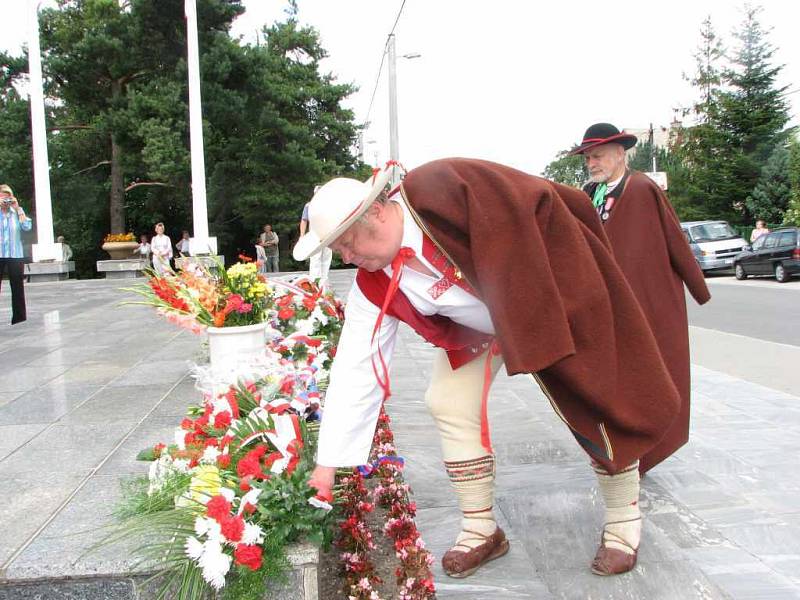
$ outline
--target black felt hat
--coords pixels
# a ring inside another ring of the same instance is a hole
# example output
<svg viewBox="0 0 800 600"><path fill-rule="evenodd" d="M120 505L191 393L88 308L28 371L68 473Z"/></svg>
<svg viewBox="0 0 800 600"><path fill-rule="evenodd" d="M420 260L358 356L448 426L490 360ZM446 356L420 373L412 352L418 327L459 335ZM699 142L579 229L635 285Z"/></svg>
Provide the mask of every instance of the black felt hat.
<svg viewBox="0 0 800 600"><path fill-rule="evenodd" d="M569 155L581 154L590 148L610 143L617 143L622 145L626 150L631 148L636 145L638 138L634 135L621 132L613 125L608 123L598 123L589 127L584 134L582 143L569 151Z"/></svg>

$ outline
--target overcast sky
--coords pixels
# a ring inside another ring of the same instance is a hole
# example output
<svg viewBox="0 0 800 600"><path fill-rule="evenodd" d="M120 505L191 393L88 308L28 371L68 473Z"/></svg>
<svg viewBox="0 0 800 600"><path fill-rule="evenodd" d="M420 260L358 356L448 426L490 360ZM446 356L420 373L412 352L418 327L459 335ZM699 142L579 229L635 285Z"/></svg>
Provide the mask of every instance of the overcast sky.
<svg viewBox="0 0 800 600"><path fill-rule="evenodd" d="M742 21L741 3L721 0L679 0L655 2L624 0L613 2L579 1L541 2L525 0L408 0L395 30L398 55L420 53L420 58L397 60L400 157L407 169L442 156L484 157L538 174L562 150L579 141L587 125L604 120L629 129L670 124L676 108L690 105L695 96L681 74L694 72L693 54L700 41L699 25L708 14L729 49L736 45L730 31ZM323 62L323 70L361 89L347 101L360 123L365 120L387 36L403 0L298 0L300 21L316 28L330 57ZM800 2L764 0L761 20L776 51L773 62L785 65L779 83L800 91ZM384 65L365 137L367 162L387 160L389 144L387 70ZM262 25L284 18L285 3L271 0L243 0L248 10L234 25L234 33L251 42ZM18 49L25 31L23 0L0 0L4 34L0 40L3 49ZM794 125L800 112L800 92L789 95Z"/></svg>

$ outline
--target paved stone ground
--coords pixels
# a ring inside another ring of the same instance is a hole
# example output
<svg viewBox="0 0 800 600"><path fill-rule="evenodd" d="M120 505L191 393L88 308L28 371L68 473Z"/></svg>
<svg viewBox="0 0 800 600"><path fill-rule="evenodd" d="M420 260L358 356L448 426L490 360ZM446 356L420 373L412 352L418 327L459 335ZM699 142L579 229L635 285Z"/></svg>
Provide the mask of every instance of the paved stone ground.
<svg viewBox="0 0 800 600"><path fill-rule="evenodd" d="M800 404L797 396L702 367L695 367L692 441L643 481L644 539L638 568L631 574L609 579L592 576L587 569L601 531L602 509L587 460L529 377L499 375L491 393L492 434L498 457L498 514L513 544L510 553L464 581L446 578L436 564L436 581L440 598L481 599L516 598L747 599L800 599L800 483L797 450L800 445ZM201 339L178 330L141 307L120 307L119 282L97 280L28 285L29 321L11 328L8 292L0 296L0 474L5 496L0 508L0 598L6 598L1 582L124 572L130 559L123 551L85 554L119 496L119 479L146 470L133 459L140 448L168 438L186 407L198 397L188 376L188 363L202 357ZM429 373L430 348L407 329L402 329L393 367L395 395L390 404L398 448L409 464L406 473L420 507L418 524L430 548L440 558L457 532L459 514L443 470L437 437L422 400ZM69 597L118 598L116 581L87 582L86 592ZM344 293L353 274L336 271L333 283Z"/></svg>

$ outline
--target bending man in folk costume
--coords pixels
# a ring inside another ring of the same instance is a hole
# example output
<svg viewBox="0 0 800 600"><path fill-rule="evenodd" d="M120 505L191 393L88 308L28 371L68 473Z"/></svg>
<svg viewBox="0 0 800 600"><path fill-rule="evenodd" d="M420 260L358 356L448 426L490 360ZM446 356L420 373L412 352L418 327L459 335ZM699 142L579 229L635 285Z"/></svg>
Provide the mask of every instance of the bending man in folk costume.
<svg viewBox="0 0 800 600"><path fill-rule="evenodd" d="M438 348L426 401L440 431L445 465L463 512L462 531L441 561L447 575L464 578L484 563L505 554L509 545L493 514L495 464L486 416L486 399L491 380L503 361L509 374L533 373L559 415L591 458L606 505L606 521L592 571L601 575L622 573L634 568L640 536L638 459L655 446L677 413L680 400L641 309L614 259L597 215L580 191L496 164L478 160L448 159L429 163L409 172L402 184L387 197L382 192L389 175L385 170L366 183L340 177L325 184L309 203L310 230L293 249L298 261L327 245L359 269L347 303L345 323L332 369L320 434L316 468L310 482L324 495L330 493L336 467L366 464L381 403L389 396L388 369L400 319Z"/></svg>
<svg viewBox="0 0 800 600"><path fill-rule="evenodd" d="M638 138L629 134L621 133L612 124L598 123L587 128L581 144L572 150L570 154L583 154L592 181L584 187L598 213L618 264L625 275L645 314L658 344L662 356L681 398L680 412L659 443L641 458L639 471L643 473L668 457L688 441L690 414L690 364L687 314L684 283L699 305L711 299L702 272L689 246L673 208L663 191L644 173L627 170L624 152L636 144Z"/></svg>

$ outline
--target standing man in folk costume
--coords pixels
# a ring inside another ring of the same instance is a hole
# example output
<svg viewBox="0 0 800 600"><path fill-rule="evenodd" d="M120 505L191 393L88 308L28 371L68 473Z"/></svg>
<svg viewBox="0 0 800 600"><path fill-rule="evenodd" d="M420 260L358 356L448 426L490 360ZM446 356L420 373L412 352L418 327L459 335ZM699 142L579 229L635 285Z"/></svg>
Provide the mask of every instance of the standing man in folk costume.
<svg viewBox="0 0 800 600"><path fill-rule="evenodd" d="M409 172L401 185L387 196L382 193L390 174L382 171L365 183L339 177L321 187L309 204L310 230L294 248L294 258L301 261L327 245L359 269L347 303L345 323L332 369L320 434L316 468L310 481L324 497L330 493L336 467L366 464L380 407L390 393L388 372L399 320L406 323L438 348L426 401L441 435L445 466L463 511L462 530L442 561L446 574L461 578L508 551L508 542L493 515L495 464L487 420L486 401L491 380L503 362L509 374L533 373L557 413L592 460L606 505L606 524L591 571L602 576L626 572L635 566L640 534L638 459L654 448L678 412L680 397L665 367L645 317L615 260L596 214L582 192L498 164L470 159L447 159L429 163Z"/></svg>
<svg viewBox="0 0 800 600"><path fill-rule="evenodd" d="M660 442L640 459L640 472L644 473L668 457L688 441L690 414L690 366L687 311L684 290L684 282L697 303L703 305L710 297L702 272L689 246L673 207L662 190L646 174L626 169L625 151L636 145L637 137L621 132L611 124L599 123L587 128L581 144L570 152L584 156L591 182L584 187L599 215L617 262L627 279L643 310L652 330L667 368L681 397L680 413Z"/></svg>

